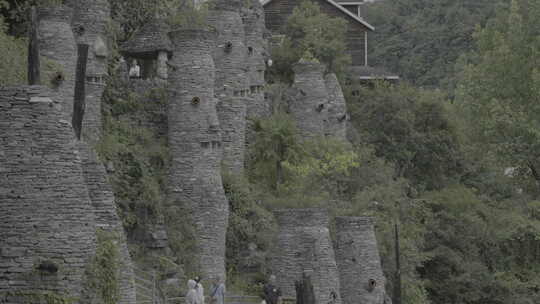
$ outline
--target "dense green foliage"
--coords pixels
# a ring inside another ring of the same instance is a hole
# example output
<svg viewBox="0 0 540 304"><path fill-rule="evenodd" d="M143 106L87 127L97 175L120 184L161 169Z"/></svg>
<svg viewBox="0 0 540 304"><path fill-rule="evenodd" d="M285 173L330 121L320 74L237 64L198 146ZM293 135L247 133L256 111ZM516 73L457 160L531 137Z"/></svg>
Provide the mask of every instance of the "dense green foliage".
<svg viewBox="0 0 540 304"><path fill-rule="evenodd" d="M369 5L363 10L367 20L377 28L371 35L369 50L370 66L383 66L396 73L416 85L430 87L445 85L451 86L454 82L454 64L461 54L472 49L473 45L472 34L476 25L483 25L492 14L500 1L492 0L384 0Z"/></svg>
<svg viewBox="0 0 540 304"><path fill-rule="evenodd" d="M540 70L538 66L540 55L540 4L536 1L513 1L510 12L501 14L486 26L475 33L476 50L467 57L468 61L459 80L458 97L464 115L469 115L470 128L478 131L473 134L475 140L482 142L490 153L511 166L518 168L517 174L533 178L536 182L540 181L540 155L537 151L540 147L540 109L537 104L540 99Z"/></svg>
<svg viewBox="0 0 540 304"><path fill-rule="evenodd" d="M437 92L419 90L405 84L394 86L385 85L381 83L372 88L360 88L355 95L348 97L353 124L360 133L361 140L375 148L376 155L396 165L396 176L408 178L417 189L433 189L443 187L448 180L457 176L461 170L462 157L455 128L449 120L448 114L445 109L443 95Z"/></svg>
<svg viewBox="0 0 540 304"><path fill-rule="evenodd" d="M104 97L105 106L104 115L104 135L96 147L103 161L109 164L114 173L110 176L120 213L128 233L134 233L137 228L143 229L145 218L152 218L161 213L164 200L164 181L168 159L167 147L164 139L157 136L156 131L147 127L139 125L138 121L157 113L159 108L165 101L162 90L157 89L140 96L117 83L108 87Z"/></svg>
<svg viewBox="0 0 540 304"><path fill-rule="evenodd" d="M119 250L117 244L118 240L118 236L113 233L100 230L96 232L97 238L97 246L95 255L90 265L88 275L90 282L90 286L97 291L100 303L109 304L115 304L119 299L119 287L118 280L120 268L119 267Z"/></svg>
<svg viewBox="0 0 540 304"><path fill-rule="evenodd" d="M26 41L23 39L19 39L8 35L8 26L4 23L4 18L0 15L0 55L0 75L0 85L11 85L25 83L27 77L26 73L27 57L26 59L27 50ZM8 9L9 6L7 1L0 1L0 9Z"/></svg>

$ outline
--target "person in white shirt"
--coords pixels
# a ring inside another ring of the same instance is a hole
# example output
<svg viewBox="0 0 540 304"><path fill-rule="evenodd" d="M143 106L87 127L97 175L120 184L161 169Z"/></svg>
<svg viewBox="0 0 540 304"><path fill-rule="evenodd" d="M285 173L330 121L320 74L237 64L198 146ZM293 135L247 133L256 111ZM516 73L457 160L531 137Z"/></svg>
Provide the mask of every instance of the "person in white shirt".
<svg viewBox="0 0 540 304"><path fill-rule="evenodd" d="M140 78L140 67L137 62L138 61L134 60L133 61L132 65L129 71L129 77L132 78Z"/></svg>
<svg viewBox="0 0 540 304"><path fill-rule="evenodd" d="M196 287L197 283L193 280L189 279L187 283L188 289L188 291L185 298L185 304L197 304L197 294Z"/></svg>
<svg viewBox="0 0 540 304"><path fill-rule="evenodd" d="M196 276L195 279L194 279L197 284L195 290L196 288L197 294L197 304L204 304L204 290L203 286L201 282L201 278L198 276Z"/></svg>

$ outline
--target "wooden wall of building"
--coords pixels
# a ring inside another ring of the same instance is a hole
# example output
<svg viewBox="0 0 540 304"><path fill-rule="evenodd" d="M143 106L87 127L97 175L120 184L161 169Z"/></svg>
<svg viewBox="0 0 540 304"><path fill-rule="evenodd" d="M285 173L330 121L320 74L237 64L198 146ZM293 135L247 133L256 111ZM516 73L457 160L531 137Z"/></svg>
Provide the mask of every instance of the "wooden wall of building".
<svg viewBox="0 0 540 304"><path fill-rule="evenodd" d="M365 49L364 45L365 41L364 36L366 31L370 31L367 27L355 20L331 4L324 0L312 0L320 6L323 12L333 17L340 17L345 19L348 25L347 36L347 42L348 50L351 56L353 66L361 65L365 65ZM288 17L292 14L294 7L300 4L302 0L273 0L264 7L266 20L266 27L273 33L281 33L282 29L286 22Z"/></svg>

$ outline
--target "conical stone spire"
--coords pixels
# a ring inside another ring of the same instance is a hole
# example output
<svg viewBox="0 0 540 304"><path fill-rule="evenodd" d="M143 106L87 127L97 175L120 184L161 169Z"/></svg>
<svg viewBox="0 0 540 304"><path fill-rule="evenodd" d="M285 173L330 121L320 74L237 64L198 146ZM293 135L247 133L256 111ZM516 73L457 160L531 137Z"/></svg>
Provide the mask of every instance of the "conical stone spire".
<svg viewBox="0 0 540 304"><path fill-rule="evenodd" d="M225 277L225 243L229 212L227 200L224 193L221 177L220 167L222 156L222 145L219 122L216 111L216 100L214 93L215 65L211 54L215 41L215 33L204 30L181 30L171 32L170 37L173 44L172 71L169 76L171 92L168 117L169 129L169 147L172 160L169 175L169 183L168 192L171 210L181 210L180 213L191 220L191 224L194 228L197 252L194 256L196 266L203 277ZM178 226L174 221L183 221L180 217L169 223Z"/></svg>

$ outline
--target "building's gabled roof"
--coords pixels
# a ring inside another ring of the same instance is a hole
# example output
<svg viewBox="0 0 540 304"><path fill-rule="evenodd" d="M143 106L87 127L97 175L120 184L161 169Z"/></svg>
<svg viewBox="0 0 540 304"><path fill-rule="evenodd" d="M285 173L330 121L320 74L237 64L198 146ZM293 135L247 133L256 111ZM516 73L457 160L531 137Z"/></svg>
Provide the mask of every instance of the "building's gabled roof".
<svg viewBox="0 0 540 304"><path fill-rule="evenodd" d="M121 46L121 52L127 55L137 57L148 56L152 57L157 56L157 52L161 51L172 52L172 45L167 33L169 31L168 27L164 21L156 17L154 17L138 31L134 35L132 38Z"/></svg>
<svg viewBox="0 0 540 304"><path fill-rule="evenodd" d="M347 15L351 18L373 31L375 28L364 20L358 16L354 14L336 2L332 0L324 0L326 1ZM265 6L273 1L274 0L262 0L262 5Z"/></svg>

